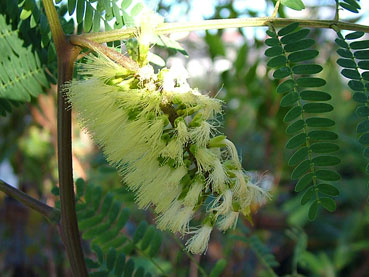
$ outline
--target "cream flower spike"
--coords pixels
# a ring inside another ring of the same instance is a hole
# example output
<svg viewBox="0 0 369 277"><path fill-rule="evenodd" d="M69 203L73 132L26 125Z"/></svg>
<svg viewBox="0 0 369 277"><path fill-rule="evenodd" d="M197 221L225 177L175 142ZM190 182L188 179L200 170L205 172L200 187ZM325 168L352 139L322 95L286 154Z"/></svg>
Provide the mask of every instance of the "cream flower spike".
<svg viewBox="0 0 369 277"><path fill-rule="evenodd" d="M210 235L213 229L213 227L207 224L206 224L201 227L201 228L194 232L193 231L194 235L186 242L186 249L190 252L194 254L200 254L206 252L206 251L208 247L208 242L210 238Z"/></svg>
<svg viewBox="0 0 369 277"><path fill-rule="evenodd" d="M146 59L155 33L155 28L163 22L161 17L149 12L141 16L137 37L137 43L127 43L127 50L132 60L139 64L139 69L134 72L127 69L100 53L88 55L88 62L80 67L78 73L84 77L66 85L68 99L82 126L93 138L102 150L108 162L116 167L124 182L134 193L138 206L145 209L151 207L157 215L156 220L158 228L187 236L186 249L195 254L200 254L206 251L211 232L215 228L224 231L235 227L240 213L250 217L251 205L263 203L268 196L267 189L254 182L252 176L243 170L234 144L216 130L221 124L215 119L222 111L222 101L201 94L187 83L188 73L175 67L168 69L164 68L156 72ZM203 222L199 229L192 231L194 218ZM209 209L208 200L212 201Z"/></svg>

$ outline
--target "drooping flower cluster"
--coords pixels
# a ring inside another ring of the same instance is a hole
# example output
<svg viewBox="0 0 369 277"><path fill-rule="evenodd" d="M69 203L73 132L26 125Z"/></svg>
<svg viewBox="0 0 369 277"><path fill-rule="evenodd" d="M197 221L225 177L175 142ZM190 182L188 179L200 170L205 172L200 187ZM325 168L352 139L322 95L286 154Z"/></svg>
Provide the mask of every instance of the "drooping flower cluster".
<svg viewBox="0 0 369 277"><path fill-rule="evenodd" d="M147 54L150 44L147 32L152 32L147 21L142 23L141 34L137 39L139 50L129 49L129 53L139 53L136 57L130 56L139 64L139 69L135 72L128 70L102 54L96 56L90 55L89 60L78 72L86 78L74 81L67 85L67 92L71 105L76 110L82 124L101 147L108 161L117 168L129 188L135 192L137 202L140 208L147 208L151 206L158 215L157 220L158 229L193 235L186 243L187 249L193 253L202 253L206 251L210 234L214 227L218 227L223 232L235 226L240 213L249 216L251 204L262 202L266 194L264 190L250 180L247 173L242 168L235 146L224 136L217 133L216 126L218 122L215 117L222 111L222 104L219 100L203 95L189 86L185 76L171 69L163 69L155 73L153 67L147 63ZM195 219L203 223L197 229L189 226L191 221L197 213Z"/></svg>

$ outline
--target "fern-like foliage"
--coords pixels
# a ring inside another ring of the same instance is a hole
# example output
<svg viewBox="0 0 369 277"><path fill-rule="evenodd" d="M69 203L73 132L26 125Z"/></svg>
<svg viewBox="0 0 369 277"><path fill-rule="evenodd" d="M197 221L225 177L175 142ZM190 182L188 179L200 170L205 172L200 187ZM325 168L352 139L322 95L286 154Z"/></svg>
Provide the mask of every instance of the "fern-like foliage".
<svg viewBox="0 0 369 277"><path fill-rule="evenodd" d="M1 51L0 62L0 115L5 115L6 113L11 111L11 103L15 104L18 102L29 102L32 96L34 97L41 93L44 87L49 86L43 69L37 56L29 49L23 47L23 41L18 38L18 32L12 30L10 25L6 24L5 17L0 15L0 47Z"/></svg>
<svg viewBox="0 0 369 277"><path fill-rule="evenodd" d="M92 248L93 252L96 254L97 260L93 260L89 258L86 258L86 264L90 271L89 277L121 276L147 277L152 276L152 274L148 272L145 273L145 269L141 266L136 269L135 263L133 259L127 259L125 254L122 252L118 253L114 248L110 248L106 255L97 245L93 245Z"/></svg>
<svg viewBox="0 0 369 277"><path fill-rule="evenodd" d="M338 1L338 4L344 9L354 13L359 13L359 11L361 8L360 4L358 2L361 0L342 0L342 1L336 0L336 2Z"/></svg>
<svg viewBox="0 0 369 277"><path fill-rule="evenodd" d="M69 15L76 13L76 19L79 26L83 25L83 29L79 27L79 30L86 32L92 31L96 32L100 31L101 21L104 25L105 30L118 29L122 28L124 25L131 26L134 24L134 17L137 16L144 7L142 3L132 4L132 0L126 0L120 1L120 7L116 0L95 1L91 0L68 0L67 6ZM129 7L130 13L126 12Z"/></svg>
<svg viewBox="0 0 369 277"><path fill-rule="evenodd" d="M348 85L354 93L352 99L359 103L355 113L363 120L357 125L358 140L365 148L363 151L363 156L368 159L369 157L369 70L369 40L358 40L364 36L364 32L355 31L357 32L352 32L344 36L339 32L337 32L338 37L335 41L339 48L337 52L340 57L337 62L342 68L341 73L344 77L349 78ZM366 168L366 173L369 174L369 163Z"/></svg>
<svg viewBox="0 0 369 277"><path fill-rule="evenodd" d="M242 235L235 235L231 236L231 238L242 242L247 244L258 259L268 270L268 271L273 272L273 267L275 267L279 266L279 264L275 257L268 247L263 243L257 235L250 235L250 230L246 227L240 224L238 229L242 231Z"/></svg>
<svg viewBox="0 0 369 277"><path fill-rule="evenodd" d="M335 170L325 167L331 167L340 163L340 159L330 154L338 150L338 146L332 142L338 138L337 134L327 129L335 125L333 120L316 115L323 113L327 113L333 110L333 106L323 102L332 99L328 93L315 89L326 85L326 80L311 76L320 72L323 68L311 61L320 53L310 47L316 42L312 39L306 38L309 33L310 29L299 29L299 23L292 23L277 32L272 26L266 33L271 37L264 42L270 47L265 51L265 55L269 57L268 66L276 69L273 74L274 78L283 80L277 88L277 93L284 94L280 104L283 107L290 107L284 118L284 122L289 123L286 130L287 134L293 135L286 144L287 149L296 149L287 164L295 167L291 174L291 178L298 181L295 188L295 192L304 192L301 201L302 205L310 203L309 216L311 220L315 219L319 206L322 206L329 211L333 211L337 208L333 197L339 194L337 188L327 182L340 180L340 176Z"/></svg>
<svg viewBox="0 0 369 277"><path fill-rule="evenodd" d="M86 184L82 179L78 179L76 183L76 206L79 230L82 232L82 238L89 241L92 249L98 257L97 261L87 260L87 266L95 273L91 276L108 276L103 274L111 273L111 276L144 276L144 270L139 268L136 269L132 257L136 256L141 256L151 261L161 272L162 269L153 258L156 256L161 246L162 238L161 232L155 229L153 225L149 225L146 221L141 221L131 237L122 231L128 221L130 214L129 209L123 208L123 203L115 197L111 192L104 194L100 186L95 186L91 184ZM126 256L131 258L126 261Z"/></svg>

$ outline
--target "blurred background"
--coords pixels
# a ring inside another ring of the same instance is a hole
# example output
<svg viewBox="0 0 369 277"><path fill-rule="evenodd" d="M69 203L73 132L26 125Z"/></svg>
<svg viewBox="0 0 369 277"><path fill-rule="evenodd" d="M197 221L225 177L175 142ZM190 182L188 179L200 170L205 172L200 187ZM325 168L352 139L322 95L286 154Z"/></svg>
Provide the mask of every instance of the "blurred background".
<svg viewBox="0 0 369 277"><path fill-rule="evenodd" d="M280 97L275 91L278 82L273 80L271 73L266 66L265 48L266 28L244 28L172 34L172 38L178 40L187 52L189 57L160 48L153 50L165 60L168 66L185 67L189 72L191 85L212 96L224 100L223 131L236 145L242 158L244 168L267 176L265 185L270 187L272 199L261 207L255 207L253 215L253 225L242 217L236 230L225 234L213 232L207 255L194 257L206 271L210 270L219 259L225 259L227 264L222 276L300 276L369 276L369 211L367 203L367 188L368 178L364 173L366 165L361 155L362 149L356 138L356 127L358 119L354 112L356 105L351 99L352 95L336 64L337 57L334 31L313 29L310 35L318 42L317 47L320 51L317 62L325 66L321 76L327 80L326 91L330 92L335 110L329 115L336 120L336 131L339 135L340 152L338 156L343 160L338 169L343 179L336 183L341 193L337 200L337 211L333 214L323 211L313 223L307 220L307 206L301 206L299 196L293 191L295 183L290 180L291 169L286 164L291 154L283 148L288 139L282 119L287 110L279 107ZM53 207L57 204L56 113L56 86L52 86L29 104L20 106L12 113L0 119L0 178ZM38 214L0 193L0 276L70 276L70 271L57 230ZM145 219L152 224L155 216L148 211L139 210L135 207L133 195L123 187L115 170L108 165L101 153L86 133L73 121L73 157L75 178L80 177L101 186L104 191L116 191L132 213L125 232L132 232L140 220ZM273 8L273 1L224 0L220 1L196 1L165 0L145 2L148 6L163 16L167 22L243 17L259 17L271 15ZM188 258L171 234L163 233L164 242L156 259L171 276L200 276L195 263ZM335 1L311 1L305 0L306 9L300 12L280 8L280 17L290 17L329 19L334 17ZM358 15L346 12L341 12L341 18L356 23L369 24L369 2L361 1L362 9ZM149 269L151 264L138 258L136 262ZM267 260L260 256L260 252L270 256Z"/></svg>

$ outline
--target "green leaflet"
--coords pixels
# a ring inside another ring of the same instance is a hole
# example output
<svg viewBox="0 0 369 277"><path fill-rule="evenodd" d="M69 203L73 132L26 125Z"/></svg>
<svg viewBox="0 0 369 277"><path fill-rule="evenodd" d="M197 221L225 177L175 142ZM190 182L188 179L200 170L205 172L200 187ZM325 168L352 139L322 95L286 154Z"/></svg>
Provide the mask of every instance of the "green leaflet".
<svg viewBox="0 0 369 277"><path fill-rule="evenodd" d="M307 157L309 150L309 148L307 147L302 147L293 154L289 160L288 163L289 166L293 166L296 165L302 161Z"/></svg>
<svg viewBox="0 0 369 277"><path fill-rule="evenodd" d="M341 72L341 74L347 78L355 80L360 80L361 77L360 73L356 70L348 69L343 69Z"/></svg>
<svg viewBox="0 0 369 277"><path fill-rule="evenodd" d="M343 67L348 68L356 68L356 63L350 59L339 58L337 61L337 64Z"/></svg>
<svg viewBox="0 0 369 277"><path fill-rule="evenodd" d="M298 41L306 37L310 32L310 30L308 29L302 29L293 33L291 33L282 37L280 41L284 44L286 44Z"/></svg>
<svg viewBox="0 0 369 277"><path fill-rule="evenodd" d="M309 187L304 193L301 199L301 205L304 205L313 199L314 194L313 187Z"/></svg>
<svg viewBox="0 0 369 277"><path fill-rule="evenodd" d="M315 44L315 41L312 39L304 39L296 42L286 44L284 47L284 50L287 52L293 52L303 50L309 48Z"/></svg>
<svg viewBox="0 0 369 277"><path fill-rule="evenodd" d="M369 59L369 50L363 50L359 51L355 51L354 53L354 57L357 59L365 60Z"/></svg>
<svg viewBox="0 0 369 277"><path fill-rule="evenodd" d="M301 117L302 112L302 108L299 106L295 106L295 107L289 110L286 114L283 120L285 122L289 122L299 117L300 115Z"/></svg>
<svg viewBox="0 0 369 277"><path fill-rule="evenodd" d="M283 53L283 50L281 46L277 45L267 49L264 54L268 57L272 57L280 55Z"/></svg>
<svg viewBox="0 0 369 277"><path fill-rule="evenodd" d="M357 129L357 133L363 133L369 131L369 119L368 121L367 119L363 121L358 124Z"/></svg>
<svg viewBox="0 0 369 277"><path fill-rule="evenodd" d="M300 93L300 97L304 100L311 101L327 101L331 99L331 97L328 93L321 91L309 90L305 90Z"/></svg>
<svg viewBox="0 0 369 277"><path fill-rule="evenodd" d="M305 143L306 141L306 135L305 133L301 133L289 139L286 145L286 148L289 149L293 149Z"/></svg>
<svg viewBox="0 0 369 277"><path fill-rule="evenodd" d="M227 264L227 263L225 259L219 259L215 265L210 273L209 277L216 277L220 276L220 275L224 270Z"/></svg>
<svg viewBox="0 0 369 277"><path fill-rule="evenodd" d="M327 210L331 212L335 211L336 209L336 202L331 198L325 197L323 197L319 200L321 201L321 205Z"/></svg>
<svg viewBox="0 0 369 277"><path fill-rule="evenodd" d="M329 112L333 110L333 106L329 104L323 103L308 103L303 106L303 110L308 113L322 113Z"/></svg>
<svg viewBox="0 0 369 277"><path fill-rule="evenodd" d="M364 93L360 92L354 92L353 97L352 97L354 101L361 103L366 103L368 100L368 98Z"/></svg>
<svg viewBox="0 0 369 277"><path fill-rule="evenodd" d="M304 9L305 8L304 3L300 0L282 0L281 3L283 5L292 9L297 10L299 11Z"/></svg>
<svg viewBox="0 0 369 277"><path fill-rule="evenodd" d="M307 126L312 127L331 127L335 125L335 122L332 120L327 118L315 117L311 117L313 118L308 118L306 121Z"/></svg>
<svg viewBox="0 0 369 277"><path fill-rule="evenodd" d="M323 130L315 131L316 130L309 132L308 135L312 140L334 140L338 139L338 137L336 133L329 131Z"/></svg>
<svg viewBox="0 0 369 277"><path fill-rule="evenodd" d="M338 181L340 179L340 175L339 175L335 172L331 170L318 170L316 173L316 177L321 180L326 181Z"/></svg>
<svg viewBox="0 0 369 277"><path fill-rule="evenodd" d="M348 43L347 44L345 40L340 38L336 38L335 40L336 44L343 48L349 49L347 48L349 48L349 44Z"/></svg>
<svg viewBox="0 0 369 277"><path fill-rule="evenodd" d="M316 218L319 206L318 204L318 200L315 200L311 205L309 209L308 216L310 220L314 220Z"/></svg>
<svg viewBox="0 0 369 277"><path fill-rule="evenodd" d="M369 143L369 133L366 133L362 135L359 137L359 142L364 145L368 145Z"/></svg>
<svg viewBox="0 0 369 277"><path fill-rule="evenodd" d="M322 71L323 70L322 66L314 64L305 64L301 65L297 65L292 68L293 73L296 74L316 74Z"/></svg>
<svg viewBox="0 0 369 277"><path fill-rule="evenodd" d="M350 48L355 50L360 49L365 49L369 48L369 40L360 40L362 41L357 41L350 43Z"/></svg>
<svg viewBox="0 0 369 277"><path fill-rule="evenodd" d="M277 79L281 79L286 77L290 75L291 73L291 69L288 67L284 66L278 69L273 73L273 77Z"/></svg>
<svg viewBox="0 0 369 277"><path fill-rule="evenodd" d="M321 192L328 195L335 196L339 195L339 192L337 188L329 184L320 184L318 185L320 192Z"/></svg>
<svg viewBox="0 0 369 277"><path fill-rule="evenodd" d="M301 50L303 51L299 51L292 53L288 56L288 60L292 62L298 62L310 60L316 57L320 53L316 50ZM297 74L301 74L301 73L299 73ZM311 74L309 73L307 73L307 74ZM303 74L306 74L304 73L302 73ZM313 72L312 74L314 74Z"/></svg>
<svg viewBox="0 0 369 277"><path fill-rule="evenodd" d="M351 33L350 33L345 36L345 39L348 40L354 40L362 37L365 33L361 31L356 31Z"/></svg>
<svg viewBox="0 0 369 277"><path fill-rule="evenodd" d="M332 166L337 165L341 162L340 159L334 156L318 156L314 158L313 157L312 161L315 165L320 166Z"/></svg>
<svg viewBox="0 0 369 277"><path fill-rule="evenodd" d="M304 77L296 80L297 85L302 88L313 87L321 87L325 85L326 83L326 81L325 80L321 78L311 77Z"/></svg>
<svg viewBox="0 0 369 277"><path fill-rule="evenodd" d="M365 87L363 83L359 81L354 80L350 80L348 83L348 86L354 91L365 91Z"/></svg>
<svg viewBox="0 0 369 277"><path fill-rule="evenodd" d="M281 100L280 105L283 107L287 107L292 105L296 103L299 98L299 96L297 92L293 91L283 96Z"/></svg>
<svg viewBox="0 0 369 277"><path fill-rule="evenodd" d="M292 91L295 87L296 85L294 80L287 80L283 82L277 87L277 93L282 93L280 94Z"/></svg>
<svg viewBox="0 0 369 277"><path fill-rule="evenodd" d="M303 120L298 120L294 122L287 127L286 132L288 134L292 134L297 132L304 128L305 124L305 121Z"/></svg>
<svg viewBox="0 0 369 277"><path fill-rule="evenodd" d="M295 191L297 192L301 192L302 191L312 183L313 177L313 173L308 173L301 178L300 178L295 187Z"/></svg>
<svg viewBox="0 0 369 277"><path fill-rule="evenodd" d="M294 167L291 174L291 179L297 180L295 191L300 192L304 191L301 201L302 205L311 203L309 210L309 219L315 219L319 205L323 205L319 199L328 198L324 203L327 210L333 210L331 202L337 194L330 186L320 186L324 192L320 192L319 180L332 181L339 179L339 175L334 171L321 168L337 165L340 161L337 157L325 154L335 152L339 149L337 145L329 141L335 140L339 137L332 131L324 130L335 125L334 120L318 116L323 113L327 113L333 111L333 106L322 102L331 100L330 94L324 91L312 89L322 87L326 84L326 80L313 76L322 71L323 67L314 63L313 59L320 53L316 50L309 48L314 44L314 40L305 37L311 32L307 29L299 29L298 23L294 23L282 28L278 33L271 27L266 34L272 37L266 40L266 44L271 47L265 51L265 55L269 57L268 66L275 69L273 77L277 79L282 79L276 90L278 94L283 94L280 105L289 109L282 120L290 125L285 129L287 134L293 135L286 143L286 149L295 149L288 162L289 165ZM356 68L348 57L353 57L352 52L339 50L339 54L346 56L340 60L345 67L346 71ZM336 41L348 51L349 44L341 38ZM348 76L354 76L352 72L348 72ZM353 85L358 86L355 82Z"/></svg>
<svg viewBox="0 0 369 277"><path fill-rule="evenodd" d="M309 160L305 160L302 162L292 171L291 178L295 180L299 179L304 173L310 169L310 162Z"/></svg>
<svg viewBox="0 0 369 277"><path fill-rule="evenodd" d="M356 112L359 116L365 117L369 116L369 107L365 106L359 106L361 107L357 107Z"/></svg>
<svg viewBox="0 0 369 277"><path fill-rule="evenodd" d="M353 13L358 13L361 8L359 4L356 0L342 0L344 1L340 1L339 4L341 7Z"/></svg>
<svg viewBox="0 0 369 277"><path fill-rule="evenodd" d="M287 61L287 58L285 56L282 55L274 57L268 61L267 66L270 67L280 67L285 65Z"/></svg>
<svg viewBox="0 0 369 277"><path fill-rule="evenodd" d="M280 29L278 33L277 34L273 31L275 30L268 30L271 32L276 36L274 37L280 36L284 36L294 31L299 27L299 23L297 22L293 22L295 23L292 23Z"/></svg>

